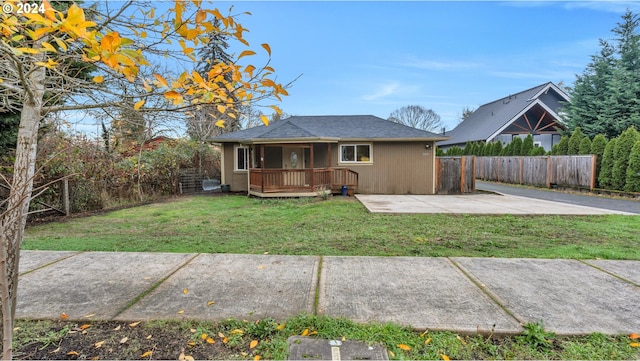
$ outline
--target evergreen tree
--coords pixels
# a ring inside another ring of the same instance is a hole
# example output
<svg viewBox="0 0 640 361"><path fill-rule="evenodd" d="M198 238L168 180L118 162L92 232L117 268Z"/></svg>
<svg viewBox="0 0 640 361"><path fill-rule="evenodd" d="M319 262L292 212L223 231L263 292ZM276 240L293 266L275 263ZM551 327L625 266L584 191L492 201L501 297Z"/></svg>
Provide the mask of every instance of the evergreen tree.
<svg viewBox="0 0 640 361"><path fill-rule="evenodd" d="M614 165L612 171L612 188L618 190L623 190L626 182L626 173L628 166L629 158L632 148L639 139L640 141L640 135L634 127L630 127L619 136L614 151Z"/></svg>
<svg viewBox="0 0 640 361"><path fill-rule="evenodd" d="M546 153L543 147L539 146L540 147L534 147L530 153L530 155L535 156L542 156Z"/></svg>
<svg viewBox="0 0 640 361"><path fill-rule="evenodd" d="M557 145L557 151L556 155L567 155L568 153L569 141L569 137L565 136L562 136L559 143Z"/></svg>
<svg viewBox="0 0 640 361"><path fill-rule="evenodd" d="M640 192L640 140L638 140L632 148L630 156L626 173L626 181L625 185L624 190L628 192Z"/></svg>
<svg viewBox="0 0 640 361"><path fill-rule="evenodd" d="M614 162L614 152L617 142L617 138L612 138L607 144L604 151L600 167L600 171L598 177L598 182L600 187L606 189L612 189L612 174Z"/></svg>
<svg viewBox="0 0 640 361"><path fill-rule="evenodd" d="M599 176L601 167L602 160L605 150L607 144L607 140L603 134L598 134L591 143L590 153L596 155L596 175Z"/></svg>
<svg viewBox="0 0 640 361"><path fill-rule="evenodd" d="M534 148L534 144L533 137L530 133L523 141L521 147L520 154L524 156L530 156Z"/></svg>
<svg viewBox="0 0 640 361"><path fill-rule="evenodd" d="M497 141L496 143L495 141L492 147L492 154L490 155L496 156L500 156L502 152L503 148L502 142L501 141Z"/></svg>
<svg viewBox="0 0 640 361"><path fill-rule="evenodd" d="M619 135L630 126L640 127L640 69L640 36L638 32L640 20L637 14L628 11L622 16L622 20L612 31L615 37L612 43L605 40L600 40L600 52L596 55L592 56L592 60L583 73L577 76L573 89L569 91L571 102L564 107L568 129L574 129L580 126L585 134L591 138L600 133L611 139Z"/></svg>
<svg viewBox="0 0 640 361"><path fill-rule="evenodd" d="M486 146L485 142L481 141L480 141L476 143L476 148L474 154L474 155L479 156L483 156L484 152L485 144Z"/></svg>
<svg viewBox="0 0 640 361"><path fill-rule="evenodd" d="M583 137L580 143L579 148L578 154L581 155L586 155L591 154L591 142L589 138L587 137Z"/></svg>
<svg viewBox="0 0 640 361"><path fill-rule="evenodd" d="M471 141L467 141L463 150L463 155L471 155L473 151L473 145Z"/></svg>
<svg viewBox="0 0 640 361"><path fill-rule="evenodd" d="M511 155L516 156L520 156L521 154L522 142L523 144L522 138L521 138L518 136L512 140L511 144Z"/></svg>
<svg viewBox="0 0 640 361"><path fill-rule="evenodd" d="M567 155L575 155L579 154L580 143L585 136L582 132L580 127L576 127L569 138L568 144Z"/></svg>

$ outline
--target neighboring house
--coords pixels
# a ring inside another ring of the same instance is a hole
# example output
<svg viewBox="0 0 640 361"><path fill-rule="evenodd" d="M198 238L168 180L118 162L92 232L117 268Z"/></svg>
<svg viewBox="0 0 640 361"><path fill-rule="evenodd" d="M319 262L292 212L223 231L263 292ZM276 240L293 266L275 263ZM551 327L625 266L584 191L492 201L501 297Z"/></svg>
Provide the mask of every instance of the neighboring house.
<svg viewBox="0 0 640 361"><path fill-rule="evenodd" d="M269 124L221 135L208 140L222 145L221 165L222 183L229 184L231 191L245 191L252 195L270 197L316 195L321 190L340 191L343 185L360 193L383 194L435 194L435 142L447 138L443 136L406 126L369 115L347 116L295 116Z"/></svg>
<svg viewBox="0 0 640 361"><path fill-rule="evenodd" d="M569 102L569 96L553 83L549 82L481 106L450 132L444 133L451 138L437 143L438 147L444 150L453 146L464 147L468 141L496 142L500 141L504 145L509 143L517 136L523 138L530 134L534 136L534 145L543 147L547 151L551 150L552 146L558 143L561 137L558 129L564 130L559 113L563 102Z"/></svg>

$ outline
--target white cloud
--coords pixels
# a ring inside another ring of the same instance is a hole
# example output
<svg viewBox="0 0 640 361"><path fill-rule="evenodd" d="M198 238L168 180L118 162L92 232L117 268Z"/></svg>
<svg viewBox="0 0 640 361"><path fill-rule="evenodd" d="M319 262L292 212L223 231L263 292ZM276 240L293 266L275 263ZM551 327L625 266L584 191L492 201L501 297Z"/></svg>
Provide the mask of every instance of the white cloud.
<svg viewBox="0 0 640 361"><path fill-rule="evenodd" d="M362 96L362 99L368 101L378 100L389 96L394 94L398 92L400 88L400 84L395 82L385 84L379 87L375 92Z"/></svg>

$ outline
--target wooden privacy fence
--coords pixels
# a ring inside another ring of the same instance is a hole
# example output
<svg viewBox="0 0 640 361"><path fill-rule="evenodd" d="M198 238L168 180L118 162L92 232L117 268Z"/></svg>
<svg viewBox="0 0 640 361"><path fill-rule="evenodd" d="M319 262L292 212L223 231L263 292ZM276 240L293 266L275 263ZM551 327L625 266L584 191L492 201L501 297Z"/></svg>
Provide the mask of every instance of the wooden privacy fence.
<svg viewBox="0 0 640 361"><path fill-rule="evenodd" d="M550 188L554 185L588 188L592 191L595 187L596 173L596 155L573 155L569 156L521 156L499 157L476 157L475 174L478 179L500 182L541 186Z"/></svg>
<svg viewBox="0 0 640 361"><path fill-rule="evenodd" d="M436 194L453 194L470 193L475 191L475 168L475 156L458 156L454 157L436 157Z"/></svg>

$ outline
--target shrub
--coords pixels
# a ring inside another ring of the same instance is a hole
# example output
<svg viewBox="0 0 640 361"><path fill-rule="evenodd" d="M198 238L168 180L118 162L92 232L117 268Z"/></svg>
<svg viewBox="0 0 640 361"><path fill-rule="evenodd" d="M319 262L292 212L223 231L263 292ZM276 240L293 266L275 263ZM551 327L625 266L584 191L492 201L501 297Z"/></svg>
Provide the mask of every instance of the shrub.
<svg viewBox="0 0 640 361"><path fill-rule="evenodd" d="M629 158L631 150L637 141L640 140L640 135L633 126L623 132L618 138L614 152L614 159L615 159L612 171L612 188L618 190L623 190L626 182L626 173L628 166Z"/></svg>
<svg viewBox="0 0 640 361"><path fill-rule="evenodd" d="M628 192L640 192L640 140L638 140L633 147L631 151L630 157L628 163L628 167L626 173L626 181L624 190Z"/></svg>
<svg viewBox="0 0 640 361"><path fill-rule="evenodd" d="M518 136L514 138L510 144L511 148L511 155L516 156L520 156L521 154L522 156L521 151L523 140Z"/></svg>
<svg viewBox="0 0 640 361"><path fill-rule="evenodd" d="M578 154L582 155L586 155L591 154L591 142L589 138L585 136L582 139L579 146Z"/></svg>
<svg viewBox="0 0 640 361"><path fill-rule="evenodd" d="M585 136L582 132L580 128L581 127L576 127L569 138L568 143L567 151L566 155L575 155L579 154L580 144L582 140Z"/></svg>
<svg viewBox="0 0 640 361"><path fill-rule="evenodd" d="M530 133L523 141L521 147L520 154L524 156L526 156L530 155L534 148L534 144L533 137Z"/></svg>
<svg viewBox="0 0 640 361"><path fill-rule="evenodd" d="M609 141L605 147L605 148L600 166L600 171L598 177L598 183L601 188L610 189L612 188L612 173L614 162L614 151L617 141L617 137Z"/></svg>
<svg viewBox="0 0 640 361"><path fill-rule="evenodd" d="M559 143L557 145L557 151L555 155L568 155L569 138L565 136L562 136Z"/></svg>
<svg viewBox="0 0 640 361"><path fill-rule="evenodd" d="M596 177L598 177L600 173L601 166L602 160L607 143L606 137L602 134L598 134L600 135L595 136L592 142L591 141L591 146L590 153L596 155Z"/></svg>

